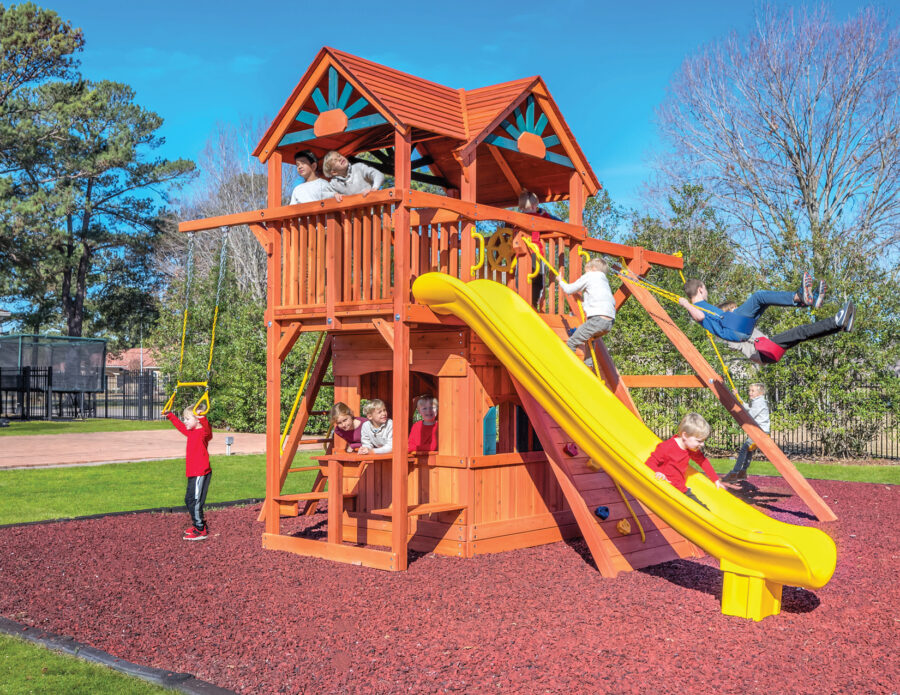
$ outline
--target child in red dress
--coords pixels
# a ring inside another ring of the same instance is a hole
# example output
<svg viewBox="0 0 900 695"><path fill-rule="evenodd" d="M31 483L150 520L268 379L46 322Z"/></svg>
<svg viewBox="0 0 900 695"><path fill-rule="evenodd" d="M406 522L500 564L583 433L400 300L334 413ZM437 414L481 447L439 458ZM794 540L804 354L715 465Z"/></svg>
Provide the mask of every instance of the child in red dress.
<svg viewBox="0 0 900 695"><path fill-rule="evenodd" d="M655 471L655 479L667 481L697 503L707 508L686 485L686 474L690 459L698 463L706 474L715 484L717 488L724 488L712 466L700 449L710 433L710 426L702 416L697 413L687 413L678 426L677 435L659 443L645 464Z"/></svg>

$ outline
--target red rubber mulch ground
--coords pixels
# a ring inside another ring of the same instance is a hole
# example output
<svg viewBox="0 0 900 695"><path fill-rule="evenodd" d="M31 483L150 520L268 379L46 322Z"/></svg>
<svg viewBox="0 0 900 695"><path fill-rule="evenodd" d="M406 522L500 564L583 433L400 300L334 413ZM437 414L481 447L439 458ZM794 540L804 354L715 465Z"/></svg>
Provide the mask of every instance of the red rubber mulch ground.
<svg viewBox="0 0 900 695"><path fill-rule="evenodd" d="M900 508L897 486L813 482L841 519L829 525L812 521L797 497L777 494L755 496L778 519L823 527L838 542L838 568L830 584L815 593L785 586L783 613L758 623L720 615L721 575L712 559L671 562L604 581L587 561L583 542L563 543L467 560L428 555L416 557L407 573L389 573L261 549L255 508L211 511L208 515L213 538L197 544L180 540L187 515L144 514L0 530L0 615L71 637L133 662L180 671L243 693L648 693L890 693L898 691L898 587ZM284 521L291 532L311 525L324 532L324 515ZM750 480L771 493L790 492L780 479L756 478Z"/></svg>

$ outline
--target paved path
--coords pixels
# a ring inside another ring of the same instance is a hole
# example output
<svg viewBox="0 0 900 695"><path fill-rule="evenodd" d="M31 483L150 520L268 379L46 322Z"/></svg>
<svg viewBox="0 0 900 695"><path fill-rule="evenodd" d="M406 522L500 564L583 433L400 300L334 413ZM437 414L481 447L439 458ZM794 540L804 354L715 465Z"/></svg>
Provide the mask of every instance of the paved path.
<svg viewBox="0 0 900 695"><path fill-rule="evenodd" d="M140 431L19 436L8 436L0 438L0 469L9 468L109 463L114 462L177 458L185 455L185 437L178 432L173 430ZM225 436L234 436L234 442L231 447L231 454L256 454L265 452L265 434L252 434L215 432L210 445L210 454L225 454ZM321 449L321 444L312 444L299 447L303 449Z"/></svg>

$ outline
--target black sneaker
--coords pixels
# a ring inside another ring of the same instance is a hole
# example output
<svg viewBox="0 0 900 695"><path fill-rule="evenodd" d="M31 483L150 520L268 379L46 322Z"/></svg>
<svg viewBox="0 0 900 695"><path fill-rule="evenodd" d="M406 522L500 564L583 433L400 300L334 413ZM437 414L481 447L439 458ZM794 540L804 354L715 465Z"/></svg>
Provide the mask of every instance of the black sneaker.
<svg viewBox="0 0 900 695"><path fill-rule="evenodd" d="M824 303L826 287L826 283L823 279L819 284L818 288L814 295L814 301L813 308L817 309L821 308L822 304Z"/></svg>
<svg viewBox="0 0 900 695"><path fill-rule="evenodd" d="M814 278L811 273L804 271L800 291L800 297L804 306L813 306L815 302L813 291Z"/></svg>
<svg viewBox="0 0 900 695"><path fill-rule="evenodd" d="M841 327L846 332L850 332L852 329L855 317L855 306L852 300L843 305L843 306L835 316L834 319L837 325Z"/></svg>

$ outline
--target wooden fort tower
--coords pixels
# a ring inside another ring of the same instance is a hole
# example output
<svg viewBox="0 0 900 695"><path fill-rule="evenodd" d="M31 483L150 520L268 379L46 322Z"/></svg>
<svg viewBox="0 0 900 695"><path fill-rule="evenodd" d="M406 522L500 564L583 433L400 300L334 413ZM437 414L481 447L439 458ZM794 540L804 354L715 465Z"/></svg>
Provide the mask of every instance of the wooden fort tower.
<svg viewBox="0 0 900 695"><path fill-rule="evenodd" d="M268 254L267 458L264 547L390 570L406 570L409 549L466 557L584 536L604 576L700 552L603 474L593 470L583 456L563 454L568 437L522 394L496 358L466 325L416 303L410 292L412 281L424 272L439 271L461 279L488 278L507 285L531 301L531 258L525 254L511 269L510 237L520 232L539 232L551 259L571 281L580 275L585 252L623 258L634 273L643 274L654 264L680 269L681 258L586 237L581 218L586 198L599 190L599 183L540 76L472 90L445 87L330 48L322 48L253 153L268 165L268 208L181 224L185 232L248 224ZM316 483L310 493L282 495L284 480L292 473L294 456L329 364L332 368L335 398L358 412L362 399L382 398L394 422L394 454L379 456L346 454L338 437L318 459ZM601 340L596 345L604 379L611 390L636 413L629 387L706 387L712 389L747 432L768 442L760 446L821 519L834 516L765 435L758 430L715 373L647 291L625 284L616 295L618 307L631 296L642 303L696 371L694 375L622 377ZM394 178L390 189L290 207L282 204L282 175L297 151L308 149L320 156L335 149L350 157L370 153L369 163ZM302 332L326 332L293 428L281 450L281 366ZM437 453L409 457L405 449L416 396L428 393L439 398L440 443ZM282 534L281 517L313 512L319 500L327 500L327 535L324 539ZM579 324L572 302L550 281L541 317L565 340L567 327ZM569 201L568 223L512 212L522 188L536 192L542 201ZM477 222L499 223L485 244L476 232ZM605 522L592 513L599 504L611 509ZM621 519L630 521L631 533L616 530ZM430 184L431 193L413 189L415 183Z"/></svg>

